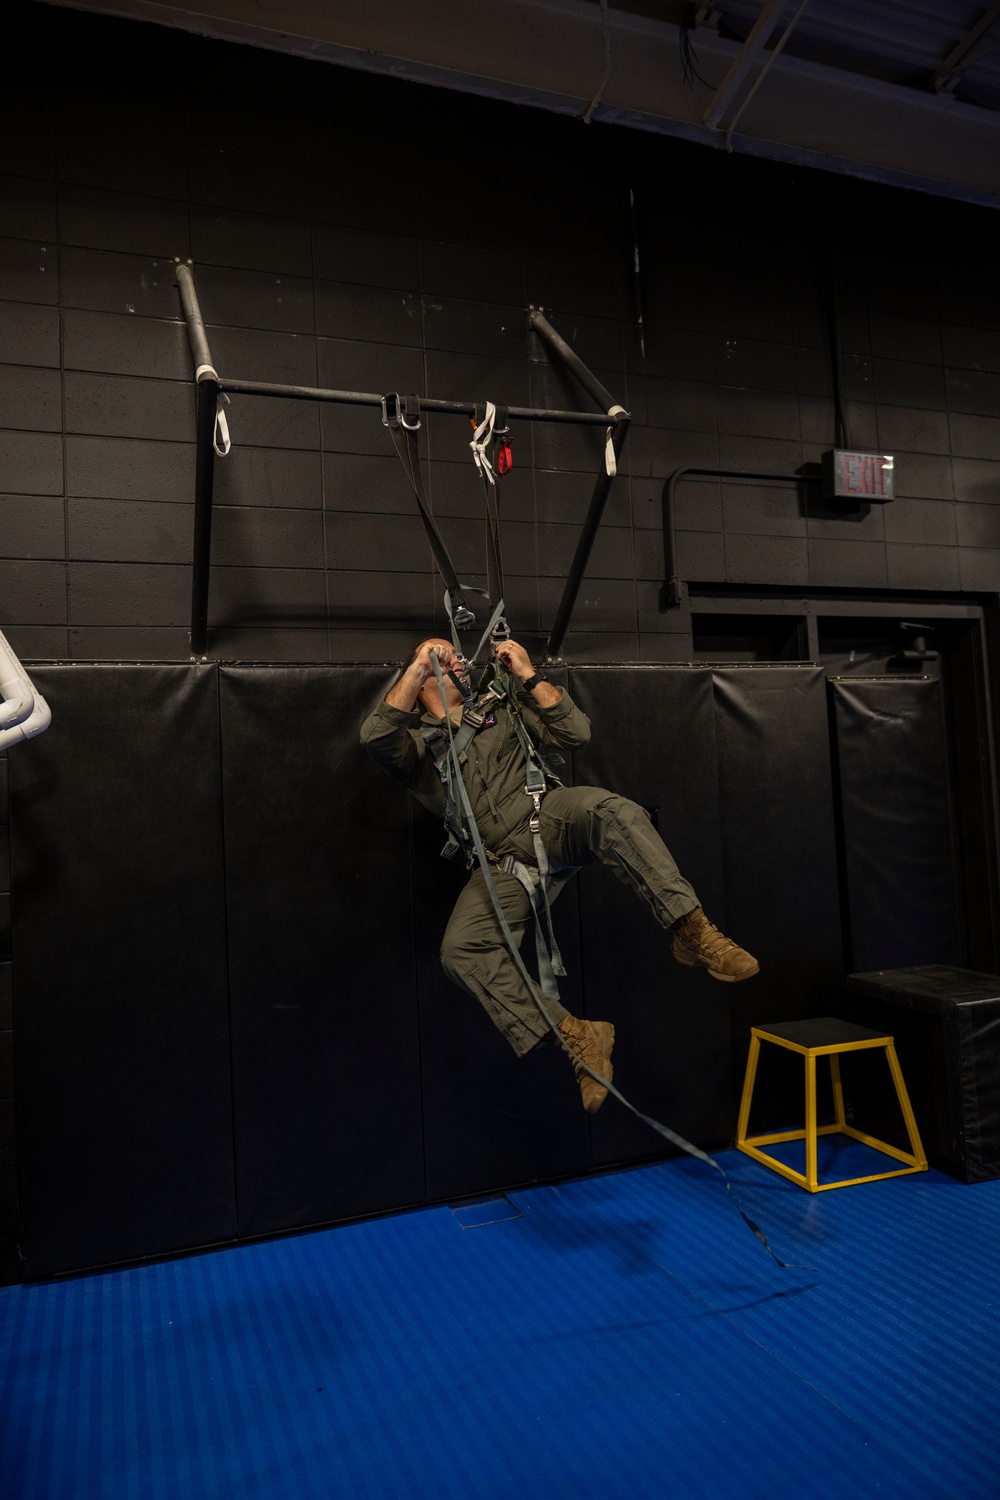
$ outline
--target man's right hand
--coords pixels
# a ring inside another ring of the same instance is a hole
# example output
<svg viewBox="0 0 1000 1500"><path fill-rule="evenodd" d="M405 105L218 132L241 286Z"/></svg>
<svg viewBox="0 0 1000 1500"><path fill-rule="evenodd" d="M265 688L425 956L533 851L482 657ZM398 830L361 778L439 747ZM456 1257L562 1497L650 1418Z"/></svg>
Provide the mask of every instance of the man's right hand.
<svg viewBox="0 0 1000 1500"><path fill-rule="evenodd" d="M446 673L455 659L456 655L453 646L442 641L432 640L422 644L413 663L413 667L419 669L421 676L421 684L435 675L431 657L431 650L436 654L442 673Z"/></svg>
<svg viewBox="0 0 1000 1500"><path fill-rule="evenodd" d="M420 645L414 658L399 680L388 693L385 700L389 705L409 712L413 710L424 686L435 675L431 655L432 648L437 656L442 673L446 673L455 660L456 652L451 644L436 638L429 638Z"/></svg>

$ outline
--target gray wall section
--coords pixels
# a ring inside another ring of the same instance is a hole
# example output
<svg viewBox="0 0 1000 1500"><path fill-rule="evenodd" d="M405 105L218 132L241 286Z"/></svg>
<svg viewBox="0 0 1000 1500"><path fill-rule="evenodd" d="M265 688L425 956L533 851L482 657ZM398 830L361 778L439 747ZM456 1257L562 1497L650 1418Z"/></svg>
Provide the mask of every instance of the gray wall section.
<svg viewBox="0 0 1000 1500"><path fill-rule="evenodd" d="M186 657L193 469L193 394L170 257L192 255L219 368L245 377L419 390L450 397L587 404L525 329L524 305L537 301L637 419L565 649L572 660L683 660L692 654L687 612L659 613L662 481L682 463L791 472L832 445L834 412L821 269L829 242L837 246L852 443L896 453L899 500L849 520L803 505L793 486L687 481L678 493L678 556L685 579L730 584L996 591L1000 582L1000 302L996 216L988 211L541 114L95 16L20 4L27 45L4 95L11 123L0 136L0 612L23 656L90 659ZM236 450L219 468L211 651L222 658L341 661L397 657L437 609L438 590L405 481L375 413L239 398L229 412ZM521 426L506 495L509 594L518 634L531 642L551 623L598 457L598 432ZM428 423L431 498L470 582L482 571L479 499L462 420ZM640 252L641 340L631 267Z"/></svg>

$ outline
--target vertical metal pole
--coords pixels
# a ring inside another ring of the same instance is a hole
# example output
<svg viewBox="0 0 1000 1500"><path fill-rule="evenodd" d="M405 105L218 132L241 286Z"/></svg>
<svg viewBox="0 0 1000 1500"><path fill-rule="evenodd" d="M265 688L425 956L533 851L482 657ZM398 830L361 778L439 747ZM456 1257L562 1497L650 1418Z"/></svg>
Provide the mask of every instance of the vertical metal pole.
<svg viewBox="0 0 1000 1500"><path fill-rule="evenodd" d="M588 511L566 582L554 625L547 644L548 657L556 657L563 642L593 546L614 477L609 475L602 456L602 465L598 475ZM625 443L630 425L628 418L621 418L615 424L612 442L617 464Z"/></svg>
<svg viewBox="0 0 1000 1500"><path fill-rule="evenodd" d="M556 656L563 642L614 477L607 473L606 464L602 462L583 527L547 646L548 657ZM530 307L529 324L561 359L588 393L608 415L613 428L612 443L617 465L628 434L630 417L545 317L542 308Z"/></svg>
<svg viewBox="0 0 1000 1500"><path fill-rule="evenodd" d="M806 1182L809 1190L815 1192L818 1187L817 1154L817 1106L816 1083L816 1057L807 1051L805 1058L805 1104L806 1112L805 1135L806 1157Z"/></svg>
<svg viewBox="0 0 1000 1500"><path fill-rule="evenodd" d="M175 269L195 370L196 392L196 463L190 644L193 656L203 656L207 649L207 627L210 569L213 495L214 491L215 428L220 386L212 360L190 263L176 261Z"/></svg>
<svg viewBox="0 0 1000 1500"><path fill-rule="evenodd" d="M196 388L197 412L196 435L196 465L190 642L193 656L203 656L207 649L208 613L215 458L214 438L219 386L215 380L202 378Z"/></svg>

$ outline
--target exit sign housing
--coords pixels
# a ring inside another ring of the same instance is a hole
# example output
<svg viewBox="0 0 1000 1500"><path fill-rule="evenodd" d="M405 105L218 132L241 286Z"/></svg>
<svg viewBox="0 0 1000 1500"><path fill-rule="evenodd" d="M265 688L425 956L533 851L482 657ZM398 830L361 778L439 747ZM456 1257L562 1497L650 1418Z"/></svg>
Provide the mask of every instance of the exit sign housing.
<svg viewBox="0 0 1000 1500"><path fill-rule="evenodd" d="M822 454L823 499L830 500L875 503L884 503L894 500L894 456L877 453L835 449Z"/></svg>

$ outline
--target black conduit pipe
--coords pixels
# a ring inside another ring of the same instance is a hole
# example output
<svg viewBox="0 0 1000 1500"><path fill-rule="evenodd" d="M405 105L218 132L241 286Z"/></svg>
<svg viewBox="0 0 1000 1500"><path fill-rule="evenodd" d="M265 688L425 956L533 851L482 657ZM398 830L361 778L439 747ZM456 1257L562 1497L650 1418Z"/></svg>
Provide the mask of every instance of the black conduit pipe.
<svg viewBox="0 0 1000 1500"><path fill-rule="evenodd" d="M759 473L752 471L687 466L674 471L665 484L663 494L663 521L664 581L661 589L660 612L664 613L683 604L685 586L677 573L674 499L677 486L683 478L694 475L706 477L733 478L802 484L813 482L808 475L792 474Z"/></svg>

